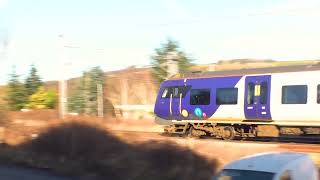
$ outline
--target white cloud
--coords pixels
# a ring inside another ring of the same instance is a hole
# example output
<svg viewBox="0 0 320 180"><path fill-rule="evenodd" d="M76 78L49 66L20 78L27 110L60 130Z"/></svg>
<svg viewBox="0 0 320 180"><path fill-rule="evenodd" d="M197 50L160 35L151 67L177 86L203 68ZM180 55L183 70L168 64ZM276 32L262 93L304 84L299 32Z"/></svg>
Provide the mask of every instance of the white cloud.
<svg viewBox="0 0 320 180"><path fill-rule="evenodd" d="M186 18L190 16L190 15L186 8L180 4L177 0L167 0L163 1L164 3L165 9L166 7L170 14L172 14L174 17L179 18Z"/></svg>
<svg viewBox="0 0 320 180"><path fill-rule="evenodd" d="M270 8L254 10L251 15L287 15L294 16L292 15L301 16L320 16L320 1L318 0L288 0L284 2L277 4L274 6Z"/></svg>
<svg viewBox="0 0 320 180"><path fill-rule="evenodd" d="M320 41L320 36L304 36L304 32L285 32L275 32L261 33L253 34L245 36L241 36L225 40L219 47L219 51L222 59L243 58L273 59L278 60L294 60L298 59L302 60L311 59L320 59L319 53Z"/></svg>
<svg viewBox="0 0 320 180"><path fill-rule="evenodd" d="M0 0L0 8L4 7L8 2L8 0Z"/></svg>

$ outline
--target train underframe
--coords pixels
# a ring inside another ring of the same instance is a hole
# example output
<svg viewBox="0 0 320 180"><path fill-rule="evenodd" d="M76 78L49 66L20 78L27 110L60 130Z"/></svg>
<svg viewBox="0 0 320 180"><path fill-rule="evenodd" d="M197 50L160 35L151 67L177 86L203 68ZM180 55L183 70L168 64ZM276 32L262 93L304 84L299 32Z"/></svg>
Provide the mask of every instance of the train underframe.
<svg viewBox="0 0 320 180"><path fill-rule="evenodd" d="M165 133L172 134L177 134L190 136L194 137L209 136L226 140L240 139L260 137L305 137L320 136L320 127L314 127L282 125L270 125L266 124L262 125L252 124L237 124L219 123L215 123L207 122L205 123L197 123L175 124L169 125L164 128Z"/></svg>

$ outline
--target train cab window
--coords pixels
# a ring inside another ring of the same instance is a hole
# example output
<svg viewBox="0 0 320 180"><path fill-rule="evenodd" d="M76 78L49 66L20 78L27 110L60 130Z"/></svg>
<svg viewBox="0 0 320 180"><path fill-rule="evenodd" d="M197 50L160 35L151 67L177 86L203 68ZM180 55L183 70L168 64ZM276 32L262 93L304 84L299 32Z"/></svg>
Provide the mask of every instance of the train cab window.
<svg viewBox="0 0 320 180"><path fill-rule="evenodd" d="M175 98L179 97L179 87L173 87L173 97Z"/></svg>
<svg viewBox="0 0 320 180"><path fill-rule="evenodd" d="M180 98L180 93L181 95L181 97L184 98L189 90L191 89L191 86L176 86L174 87L166 87L163 92L161 97L164 98L170 98L172 94L173 99L174 98Z"/></svg>
<svg viewBox="0 0 320 180"><path fill-rule="evenodd" d="M283 86L282 89L282 104L306 104L307 102L307 85L292 85L290 86Z"/></svg>
<svg viewBox="0 0 320 180"><path fill-rule="evenodd" d="M191 88L191 86L182 86L180 87L179 88L179 98L180 96L180 92L182 96L183 99L190 90Z"/></svg>
<svg viewBox="0 0 320 180"><path fill-rule="evenodd" d="M193 105L209 105L210 103L210 89L192 89L191 91L190 100L190 104Z"/></svg>
<svg viewBox="0 0 320 180"><path fill-rule="evenodd" d="M228 105L237 104L238 96L238 88L219 88L217 89L216 98L216 104L219 105Z"/></svg>
<svg viewBox="0 0 320 180"><path fill-rule="evenodd" d="M320 104L320 85L318 85L317 88L317 103Z"/></svg>
<svg viewBox="0 0 320 180"><path fill-rule="evenodd" d="M166 87L163 92L162 94L162 98L170 98L170 97L172 93L173 88L171 87Z"/></svg>
<svg viewBox="0 0 320 180"><path fill-rule="evenodd" d="M268 83L265 81L261 83L260 88L260 104L267 104L268 96Z"/></svg>
<svg viewBox="0 0 320 180"><path fill-rule="evenodd" d="M250 105L254 104L254 98L255 88L255 84L253 83L248 83L248 91L247 100L247 104Z"/></svg>

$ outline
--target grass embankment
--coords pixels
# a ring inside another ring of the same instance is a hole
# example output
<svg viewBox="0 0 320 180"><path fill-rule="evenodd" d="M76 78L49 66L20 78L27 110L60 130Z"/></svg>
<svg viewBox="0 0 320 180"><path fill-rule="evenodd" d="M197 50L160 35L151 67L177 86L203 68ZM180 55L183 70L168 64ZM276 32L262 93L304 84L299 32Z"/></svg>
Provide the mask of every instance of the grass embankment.
<svg viewBox="0 0 320 180"><path fill-rule="evenodd" d="M62 122L54 123L41 130L39 136L34 139L25 141L16 145L12 145L4 144L0 149L0 162L5 163L9 163L38 168L45 168L61 174L75 176L88 176L94 179L99 177L110 179L176 179L210 179L217 165L217 161L213 160L209 160L195 153L189 149L170 142L146 142L137 144L127 143L109 132L104 123L98 121L72 120Z"/></svg>

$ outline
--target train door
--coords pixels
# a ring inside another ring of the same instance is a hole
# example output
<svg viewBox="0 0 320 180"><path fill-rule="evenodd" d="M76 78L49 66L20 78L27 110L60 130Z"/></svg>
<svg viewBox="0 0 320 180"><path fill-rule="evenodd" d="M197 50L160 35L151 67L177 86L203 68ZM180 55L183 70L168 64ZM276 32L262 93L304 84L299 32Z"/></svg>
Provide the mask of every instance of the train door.
<svg viewBox="0 0 320 180"><path fill-rule="evenodd" d="M270 105L270 95L271 79L271 75L264 75L260 76L247 76L245 80L245 89L244 110L246 119L251 120L271 120Z"/></svg>

